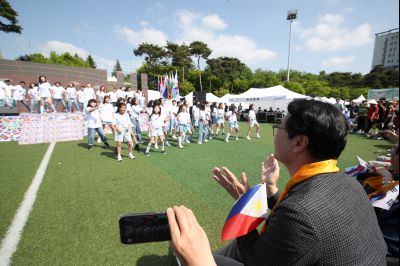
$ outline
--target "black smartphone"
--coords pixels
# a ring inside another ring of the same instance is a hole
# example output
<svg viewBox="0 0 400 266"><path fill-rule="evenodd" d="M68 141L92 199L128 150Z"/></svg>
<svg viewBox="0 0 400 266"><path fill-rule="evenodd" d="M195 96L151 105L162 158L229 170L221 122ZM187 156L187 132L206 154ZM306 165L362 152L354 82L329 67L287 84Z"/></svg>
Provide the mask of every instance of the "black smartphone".
<svg viewBox="0 0 400 266"><path fill-rule="evenodd" d="M132 244L152 242L167 241L171 239L167 215L165 212L150 212L146 213L128 214L121 215L119 221L120 237L122 244Z"/></svg>

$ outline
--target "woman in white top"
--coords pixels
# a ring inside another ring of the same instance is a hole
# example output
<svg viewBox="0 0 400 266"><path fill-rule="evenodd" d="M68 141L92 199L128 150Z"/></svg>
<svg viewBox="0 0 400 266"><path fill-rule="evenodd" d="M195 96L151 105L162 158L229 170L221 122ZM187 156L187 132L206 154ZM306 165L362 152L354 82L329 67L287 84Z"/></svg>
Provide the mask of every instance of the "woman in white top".
<svg viewBox="0 0 400 266"><path fill-rule="evenodd" d="M235 106L233 106L231 111L227 112L226 116L229 122L229 131L226 136L225 141L228 142L229 142L229 138L232 133L233 130L235 130L235 140L237 141L238 139L239 127L237 119L237 107Z"/></svg>
<svg viewBox="0 0 400 266"><path fill-rule="evenodd" d="M102 126L102 124L100 116L99 108L95 99L91 99L90 101L89 99L88 105L86 108L86 115L87 113L86 119L88 123L88 149L90 150L94 144L94 141L95 133L96 131L106 147L109 147L106 136L105 135Z"/></svg>
<svg viewBox="0 0 400 266"><path fill-rule="evenodd" d="M132 130L135 135L136 139L141 143L143 142L142 137L140 125L140 121L139 120L140 114L145 112L143 108L139 106L139 99L136 97L134 97L131 102L131 116L132 126L133 124Z"/></svg>
<svg viewBox="0 0 400 266"><path fill-rule="evenodd" d="M188 132L190 136L191 135L192 135L191 127L187 126L192 124L191 123L190 115L187 111L187 106L183 103L179 108L177 119L178 123L177 130L179 134L178 140L179 146L182 150L183 147L182 143L186 142L185 141L186 136L186 132ZM188 144L189 143L191 142L187 140Z"/></svg>
<svg viewBox="0 0 400 266"><path fill-rule="evenodd" d="M208 122L206 118L205 104L199 104L198 113L197 118L198 116L198 144L202 144L203 140L205 142L207 142L206 136L207 138L208 133L206 129L206 124L207 126Z"/></svg>
<svg viewBox="0 0 400 266"><path fill-rule="evenodd" d="M18 104L19 103L25 106L30 113L31 111L31 110L30 106L26 103L25 102L26 91L25 86L26 85L25 81L20 81L20 84L14 87L13 95L14 105L16 107L20 110Z"/></svg>
<svg viewBox="0 0 400 266"><path fill-rule="evenodd" d="M73 104L75 109L78 113L79 111L79 109L78 104L79 106L77 99L77 94L74 83L71 82L67 88L66 90L66 94L68 99L68 112L72 112L72 106Z"/></svg>
<svg viewBox="0 0 400 266"><path fill-rule="evenodd" d="M105 90L105 86L102 85L96 93L98 102L101 103L105 102L104 101L104 98L107 94Z"/></svg>
<svg viewBox="0 0 400 266"><path fill-rule="evenodd" d="M64 87L62 87L60 82L55 82L55 86L52 87L53 102L56 110L57 110L57 107L58 103L61 103L63 107L62 111L63 109L67 110L67 106L65 103L64 99L66 95L66 91Z"/></svg>
<svg viewBox="0 0 400 266"><path fill-rule="evenodd" d="M216 135L218 135L220 129L222 130L222 134L224 134L224 120L225 114L224 109L224 105L223 103L219 103L218 108L216 111L217 126Z"/></svg>
<svg viewBox="0 0 400 266"><path fill-rule="evenodd" d="M44 76L39 76L38 87L40 99L40 113L43 113L45 104L47 103L53 111L53 112L57 112L56 111L52 102L52 100L50 90L51 86L50 83L47 82L47 78Z"/></svg>
<svg viewBox="0 0 400 266"><path fill-rule="evenodd" d="M76 94L77 94L78 101L79 107L78 105L79 109L77 110L81 110L83 112L85 108L85 102L86 102L84 90L85 86L81 86L79 90L78 90Z"/></svg>
<svg viewBox="0 0 400 266"><path fill-rule="evenodd" d="M28 92L28 96L30 100L31 110L33 113L36 108L36 112L39 113L40 111L40 100L38 88L34 83L31 83L29 86Z"/></svg>
<svg viewBox="0 0 400 266"><path fill-rule="evenodd" d="M117 158L118 162L122 161L121 153L122 145L123 142L127 142L128 146L128 155L129 159L135 159L135 157L132 153L132 145L131 130L132 126L129 115L127 114L126 109L126 104L123 102L121 102L118 107L117 112L115 115L115 126L117 133Z"/></svg>
<svg viewBox="0 0 400 266"><path fill-rule="evenodd" d="M145 155L149 157L149 153L151 146L151 145L156 143L156 138L159 137L162 145L161 153L165 155L164 136L163 129L164 123L164 119L161 114L161 109L159 105L155 105L153 109L153 113L150 115L151 127L151 137L146 149Z"/></svg>
<svg viewBox="0 0 400 266"><path fill-rule="evenodd" d="M248 120L249 128L247 133L247 137L245 137L249 140L251 140L250 135L253 127L256 126L256 132L257 138L260 138L259 131L260 131L260 127L256 119L256 115L254 109L254 105L252 104L250 104L249 109L249 116Z"/></svg>
<svg viewBox="0 0 400 266"><path fill-rule="evenodd" d="M96 99L96 96L93 88L91 83L87 83L87 84L86 88L84 88L85 102L84 106L86 106L89 100L94 99Z"/></svg>

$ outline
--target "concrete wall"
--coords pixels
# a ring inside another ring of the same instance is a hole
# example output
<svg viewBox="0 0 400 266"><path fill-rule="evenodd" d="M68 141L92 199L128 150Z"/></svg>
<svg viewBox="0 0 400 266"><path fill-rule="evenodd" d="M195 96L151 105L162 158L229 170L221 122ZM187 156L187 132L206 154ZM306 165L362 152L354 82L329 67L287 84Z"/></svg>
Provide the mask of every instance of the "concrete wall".
<svg viewBox="0 0 400 266"><path fill-rule="evenodd" d="M58 80L65 87L69 82L74 82L76 87L80 85L85 85L89 82L93 84L94 87L107 84L107 71L102 69L95 69L76 67L71 67L60 65L47 64L27 62L21 61L0 59L0 79L12 79L14 86L22 80L26 82L27 86L31 83L37 82L40 75L46 76L49 82L52 84Z"/></svg>

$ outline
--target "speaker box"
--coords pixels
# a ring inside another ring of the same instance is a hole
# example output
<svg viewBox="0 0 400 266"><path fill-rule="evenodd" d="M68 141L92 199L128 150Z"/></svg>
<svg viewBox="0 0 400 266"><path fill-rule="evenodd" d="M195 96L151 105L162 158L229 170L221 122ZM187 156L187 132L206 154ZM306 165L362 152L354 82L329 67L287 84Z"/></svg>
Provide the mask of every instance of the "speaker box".
<svg viewBox="0 0 400 266"><path fill-rule="evenodd" d="M206 92L195 91L193 94L193 103L200 102L200 103L204 103L206 100Z"/></svg>
<svg viewBox="0 0 400 266"><path fill-rule="evenodd" d="M0 107L0 116L18 116L19 114L19 112L18 107L10 107L4 106L6 107Z"/></svg>

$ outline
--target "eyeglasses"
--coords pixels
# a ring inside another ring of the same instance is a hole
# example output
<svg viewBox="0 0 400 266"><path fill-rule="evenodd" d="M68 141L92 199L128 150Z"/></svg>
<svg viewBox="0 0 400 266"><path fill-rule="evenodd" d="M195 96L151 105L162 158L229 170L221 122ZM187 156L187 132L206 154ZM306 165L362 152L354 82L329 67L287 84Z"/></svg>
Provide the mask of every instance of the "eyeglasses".
<svg viewBox="0 0 400 266"><path fill-rule="evenodd" d="M276 124L272 126L273 132L273 136L275 136L279 128L280 129L287 129L280 124Z"/></svg>

